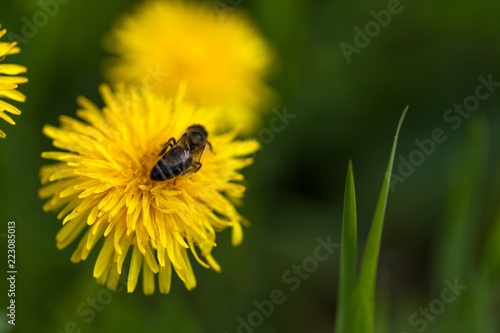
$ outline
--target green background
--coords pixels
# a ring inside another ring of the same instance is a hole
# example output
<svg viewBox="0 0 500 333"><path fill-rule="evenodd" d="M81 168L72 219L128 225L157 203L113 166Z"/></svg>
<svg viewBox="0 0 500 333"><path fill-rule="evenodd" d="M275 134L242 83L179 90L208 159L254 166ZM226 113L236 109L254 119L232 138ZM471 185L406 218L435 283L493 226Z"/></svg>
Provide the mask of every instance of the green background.
<svg viewBox="0 0 500 333"><path fill-rule="evenodd" d="M347 61L339 45L343 42L354 45L355 27L362 28L375 17L369 12L387 9L388 1L332 1L266 0L226 1L237 11L247 11L272 44L280 63L270 82L281 97L273 107L297 116L256 155L256 163L244 171L250 186L241 212L252 222L241 247L231 248L229 230L219 235L214 255L224 270L219 274L193 264L199 286L189 293L174 275L171 294L144 296L139 288L132 295L122 291L105 300L107 292L91 278L97 251L77 266L68 261L76 244L59 252L55 247L55 235L60 226L55 214L43 212L37 194L42 151L53 149L41 132L43 124L57 124L59 114L74 116L78 94L102 104L96 88L102 81L102 63L106 56L101 40L118 16L138 1L72 0L59 6L58 12L21 44L22 54L8 57L8 61L28 66L29 83L18 88L28 96L14 127L2 121L0 125L8 136L0 142L0 233L6 233L8 220L16 221L17 268L15 329L5 323L6 283L0 285L0 332L72 332L72 321L83 332L238 332L238 316L247 321L257 309L255 303L270 299L273 289L281 290L286 299L256 326L239 332L334 332L339 251L319 263L306 278L297 278L298 288L282 276L314 254L318 237L339 243L345 175L349 158L353 161L357 189L360 247L364 244L399 116L406 105L411 107L402 129L394 169L418 149L415 141L429 139L433 130L441 128L448 139L436 145L433 152L390 194L377 281L377 323L379 332L416 332L423 326L409 323L409 317L441 296L445 279L467 285L468 289L421 331L480 332L479 328L463 326L468 317L480 318L490 332L498 332L499 294L498 274L486 283L474 278L482 273L479 263L486 257L499 257L500 248L484 251L484 245L493 230L499 198L500 88L479 104L479 108L455 130L443 118L445 111L475 93L480 75L500 82L500 3L493 1L401 1L399 12ZM454 228L449 211L459 211L459 201L447 194L464 179L455 173L470 161L463 153L469 140L468 128L478 123L486 142L477 151L487 150L484 158L477 157L477 167L464 171L478 175L467 193L472 209L458 217L466 221ZM0 21L7 30L23 37L23 27L43 8L34 0L1 0ZM1 279L5 279L6 241L1 238ZM98 296L107 303L93 312L85 303ZM480 289L488 296L475 303L470 300ZM270 111L261 128L268 128L273 115Z"/></svg>

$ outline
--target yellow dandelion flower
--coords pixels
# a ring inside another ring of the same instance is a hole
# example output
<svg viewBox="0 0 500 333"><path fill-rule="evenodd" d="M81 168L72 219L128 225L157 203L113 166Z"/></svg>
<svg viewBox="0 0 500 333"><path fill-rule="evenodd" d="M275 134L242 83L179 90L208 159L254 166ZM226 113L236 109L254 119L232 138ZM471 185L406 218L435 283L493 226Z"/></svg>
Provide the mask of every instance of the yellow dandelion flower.
<svg viewBox="0 0 500 333"><path fill-rule="evenodd" d="M13 125L15 124L14 120L5 112L16 115L20 115L21 111L17 108L1 98L6 98L20 102L24 102L26 98L25 95L16 90L19 84L25 83L28 81L26 77L15 76L27 71L25 66L14 64L6 64L0 63L0 73L8 75L9 76L0 75L0 118ZM5 56L19 53L20 49L15 42L0 42L0 62L4 59ZM0 39L6 34L6 29L0 29ZM5 138L6 134L0 129L0 138Z"/></svg>
<svg viewBox="0 0 500 333"><path fill-rule="evenodd" d="M39 192L40 197L48 200L43 207L45 211L57 211L63 225L56 237L58 249L65 248L83 233L71 260L76 263L86 259L98 241L104 237L103 244L94 267L94 276L99 283L106 284L111 290L116 288L127 254L131 252L127 281L127 292L134 292L141 270L144 294L152 294L155 289L155 277L157 273L160 293L169 293L173 268L188 290L197 286L188 251L195 260L204 267L219 271L220 267L210 253L216 244L216 233L226 228L232 228L232 243L237 246L243 239L241 224L245 221L233 205L241 200L245 190L239 170L254 162L250 156L259 146L256 140L235 140L236 132L213 134L214 122L211 113L185 102L179 93L175 99L160 97L147 89L118 86L115 92L103 84L100 89L105 105L102 109L80 96L77 114L81 121L64 115L60 117L61 127L46 125L43 129L44 134L53 140L53 146L63 151L42 152L42 158L56 160L55 164L43 166L40 171L42 187ZM159 158L160 150L170 138L178 139L187 128L199 123L206 128L211 148L206 149L201 157L202 167L195 172L189 172L165 181L153 181L149 176Z"/></svg>
<svg viewBox="0 0 500 333"><path fill-rule="evenodd" d="M199 4L176 1L149 1L136 8L135 12L124 17L106 39L106 47L117 56L109 60L106 75L111 82L123 81L142 85L169 95L174 94L180 83L186 81L190 84L186 98L204 106L217 106L220 127L225 129L237 126L247 133L256 129L262 112L269 109L266 105L272 93L263 81L270 71L272 60L270 48L249 20L240 14L234 12L221 19L214 8Z"/></svg>

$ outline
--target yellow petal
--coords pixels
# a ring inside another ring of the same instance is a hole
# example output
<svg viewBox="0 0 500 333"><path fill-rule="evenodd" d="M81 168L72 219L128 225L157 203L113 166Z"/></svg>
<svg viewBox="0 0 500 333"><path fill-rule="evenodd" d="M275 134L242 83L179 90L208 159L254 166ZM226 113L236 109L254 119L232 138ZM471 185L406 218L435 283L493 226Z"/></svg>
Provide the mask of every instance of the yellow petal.
<svg viewBox="0 0 500 333"><path fill-rule="evenodd" d="M113 245L113 237L107 237L97 259L94 269L94 273L93 274L95 278L99 278L104 272L108 265L110 260L111 260L114 250Z"/></svg>
<svg viewBox="0 0 500 333"><path fill-rule="evenodd" d="M145 295L151 295L154 293L155 289L154 273L151 269L149 265L144 262L143 263L143 274L142 278L143 282L143 291Z"/></svg>
<svg viewBox="0 0 500 333"><path fill-rule="evenodd" d="M134 291L138 281L138 277L141 269L142 259L143 258L139 250L135 245L133 248L132 256L128 278L127 285L127 292L130 293Z"/></svg>
<svg viewBox="0 0 500 333"><path fill-rule="evenodd" d="M0 74L17 75L23 73L25 73L27 70L28 69L24 66L19 65L15 64L0 64Z"/></svg>
<svg viewBox="0 0 500 333"><path fill-rule="evenodd" d="M20 92L16 90L10 89L8 90L4 89L0 89L0 98L8 98L15 101L20 102L25 102L26 98L26 96Z"/></svg>

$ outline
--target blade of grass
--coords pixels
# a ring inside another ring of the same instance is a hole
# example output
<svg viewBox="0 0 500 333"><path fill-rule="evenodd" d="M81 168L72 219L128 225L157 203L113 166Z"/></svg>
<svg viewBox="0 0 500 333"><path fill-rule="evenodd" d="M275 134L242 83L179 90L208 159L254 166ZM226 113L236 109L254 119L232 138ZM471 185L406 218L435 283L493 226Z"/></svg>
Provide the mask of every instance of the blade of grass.
<svg viewBox="0 0 500 333"><path fill-rule="evenodd" d="M335 328L335 332L340 333L346 332L344 327L345 323L349 321L348 314L349 303L355 288L357 261L357 216L356 209L355 186L352 166L352 162L349 161L346 179L343 214L341 244L339 280L338 291L337 311Z"/></svg>
<svg viewBox="0 0 500 333"><path fill-rule="evenodd" d="M477 244L477 237L480 225L479 220L475 214L475 207L478 202L478 187L481 182L487 158L487 132L485 120L480 117L475 117L470 123L466 146L453 175L447 199L447 205L444 220L439 231L436 242L438 253L436 265L436 275L434 281L440 285L443 279L456 277L465 277L467 268L471 265L474 249Z"/></svg>
<svg viewBox="0 0 500 333"><path fill-rule="evenodd" d="M480 189L484 179L483 177L487 158L487 126L484 118L476 115L469 122L465 146L456 166L447 197L446 210L443 222L439 224L436 240L436 256L434 278L435 287L436 291L441 289L443 280L456 280L467 288L439 320L439 329L443 332L465 331L491 333L491 318L487 318L489 314L488 310L491 294L485 278L477 268L474 252L477 246L481 219L478 215L479 205L482 201Z"/></svg>
<svg viewBox="0 0 500 333"><path fill-rule="evenodd" d="M371 225L361 264L359 278L354 296L356 305L354 309L355 312L353 324L354 329L349 332L358 333L373 333L374 329L375 295L375 285L378 261L385 213L392 170L400 128L407 113L408 107L406 107L402 114L398 124L388 164L374 215Z"/></svg>
<svg viewBox="0 0 500 333"><path fill-rule="evenodd" d="M499 210L490 229L491 230L488 234L486 242L483 251L483 257L482 268L485 275L487 275L491 282L497 281L500 277L500 210Z"/></svg>
<svg viewBox="0 0 500 333"><path fill-rule="evenodd" d="M498 303L498 298L493 290L498 290L498 283L500 276L500 209L497 213L486 237L481 260L480 275L472 286L471 295L475 298L474 302L476 313L476 317L475 322L481 325L476 327L476 331L487 333L499 331L497 315L492 309L495 309L495 303Z"/></svg>

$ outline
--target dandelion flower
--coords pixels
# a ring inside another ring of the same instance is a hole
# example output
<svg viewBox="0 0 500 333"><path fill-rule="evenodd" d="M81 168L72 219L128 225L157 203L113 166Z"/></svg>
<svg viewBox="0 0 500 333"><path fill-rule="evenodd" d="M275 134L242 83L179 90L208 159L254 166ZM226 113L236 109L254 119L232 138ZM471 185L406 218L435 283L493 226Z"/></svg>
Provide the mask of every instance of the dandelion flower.
<svg viewBox="0 0 500 333"><path fill-rule="evenodd" d="M217 106L217 110L211 109L220 115L219 126L225 129L239 126L245 133L250 133L257 128L262 111L268 109L266 105L272 94L270 89L264 82L265 77L269 74L272 58L269 46L248 19L235 11L221 19L214 8L199 4L176 1L148 1L140 5L133 13L123 17L105 41L107 48L117 56L109 60L106 73L111 82L125 82L139 84L168 95L174 94L180 83L186 80L189 84L186 98L204 106Z"/></svg>
<svg viewBox="0 0 500 333"><path fill-rule="evenodd" d="M93 274L97 281L112 289L116 289L119 275L127 275L127 291L134 292L141 271L144 294L152 294L155 289L155 278L157 274L160 293L169 293L173 269L189 290L196 286L190 256L204 267L219 271L220 267L210 253L216 244L216 233L231 227L233 246L242 242L242 225L245 221L234 206L242 199L245 190L239 170L252 163L251 155L259 148L256 140L235 140L236 131L212 135L214 125L211 113L183 101L180 93L174 98L161 97L147 89L119 86L113 92L106 84L99 88L105 104L102 110L87 99L80 97L77 119L66 116L60 116L60 127L46 125L43 129L44 134L53 140L53 145L61 151L42 152L42 157L57 162L41 167L40 174L42 186L39 192L41 198L48 199L43 207L45 211L56 211L63 225L56 237L57 247L62 250L82 234L71 260L75 263L85 260L98 241L103 238L102 247L95 263ZM201 158L202 166L196 173L189 173L161 182L150 180L150 172L158 160L161 148L170 137L177 139L192 124L202 124L207 130L213 151L206 149ZM131 253L127 274L122 271L128 253Z"/></svg>
<svg viewBox="0 0 500 333"><path fill-rule="evenodd" d="M20 102L24 102L26 98L25 95L16 90L19 84L25 83L28 81L26 77L15 76L26 72L26 68L27 67L15 64L3 64L1 61L8 55L16 54L20 52L20 48L18 47L16 42L0 42L0 117L2 119L13 125L15 124L14 120L5 112L16 115L22 114L18 108L3 100L5 98ZM6 29L0 29L0 39L6 34ZM6 134L0 129L0 138L5 138Z"/></svg>

